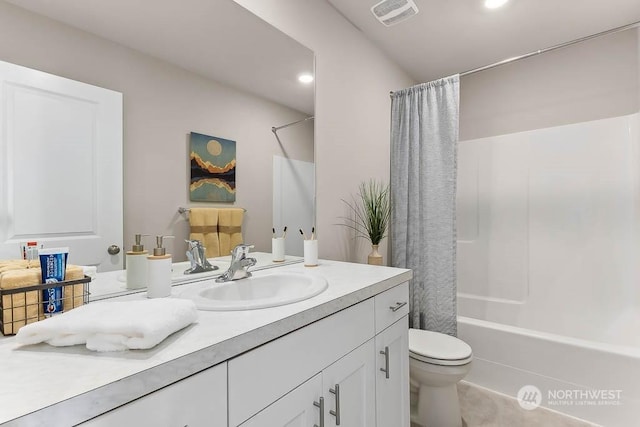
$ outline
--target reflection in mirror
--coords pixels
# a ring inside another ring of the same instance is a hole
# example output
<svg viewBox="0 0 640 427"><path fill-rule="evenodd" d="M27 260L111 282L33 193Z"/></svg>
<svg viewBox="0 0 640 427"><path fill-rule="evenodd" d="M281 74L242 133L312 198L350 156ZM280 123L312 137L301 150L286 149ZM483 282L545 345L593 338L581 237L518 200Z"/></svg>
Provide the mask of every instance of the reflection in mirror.
<svg viewBox="0 0 640 427"><path fill-rule="evenodd" d="M314 218L276 219L273 212L290 212L285 203L290 189L280 187L278 207L273 204L274 163L279 177L290 185L300 166L313 170L313 119L279 130L277 139L271 128L301 120L313 115L313 84L302 84L297 79L300 73L313 73L313 52L267 24L231 0L191 0L179 3L142 0L133 5L125 0L88 2L33 0L0 2L0 60L122 93L123 102L123 236L115 244L121 248L120 254L102 257L106 260L98 266L102 272L117 268L134 243L134 234L175 235L166 247L176 262L186 260L186 239L189 235L188 215L178 213L178 207L229 206L215 203L192 203L189 199L189 132L196 132L236 141L236 200L232 206L246 208L242 229L245 242L254 244L257 252L271 252L272 227L296 229L313 225ZM303 215L313 215L313 183L304 182L310 206ZM56 235L44 232L38 238L47 246L56 246ZM82 263L73 257L82 251L71 251L70 263ZM77 203L84 203L83 194L77 194ZM146 250L153 247L146 241Z"/></svg>
<svg viewBox="0 0 640 427"><path fill-rule="evenodd" d="M140 290L134 291L127 288L126 279L126 271L120 270L116 270L108 272L103 272L99 276L91 285L90 301L94 301L129 294L133 292L139 292ZM172 263L172 273L171 280L172 286L179 286L200 281L215 279L225 272L229 268L230 260L230 256L211 258L208 261L219 269L209 272L190 275L185 275L184 272L189 266L189 261ZM288 254L283 262L274 262L271 253L263 252L251 252L249 257L256 258L257 264L249 270L253 272L268 269L275 267L299 263L304 260L300 257ZM175 291L180 292L180 287Z"/></svg>

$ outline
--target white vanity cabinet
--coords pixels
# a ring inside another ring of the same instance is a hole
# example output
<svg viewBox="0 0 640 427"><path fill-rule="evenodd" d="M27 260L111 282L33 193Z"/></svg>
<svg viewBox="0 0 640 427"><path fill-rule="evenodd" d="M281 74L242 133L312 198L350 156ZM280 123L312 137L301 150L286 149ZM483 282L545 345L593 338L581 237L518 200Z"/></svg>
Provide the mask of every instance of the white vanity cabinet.
<svg viewBox="0 0 640 427"><path fill-rule="evenodd" d="M189 426L227 427L227 363L225 362L170 385L81 424L84 427L143 426L159 426L176 427Z"/></svg>
<svg viewBox="0 0 640 427"><path fill-rule="evenodd" d="M229 427L287 426L350 427L409 427L408 322L408 284L405 283L230 360L228 381L229 391Z"/></svg>

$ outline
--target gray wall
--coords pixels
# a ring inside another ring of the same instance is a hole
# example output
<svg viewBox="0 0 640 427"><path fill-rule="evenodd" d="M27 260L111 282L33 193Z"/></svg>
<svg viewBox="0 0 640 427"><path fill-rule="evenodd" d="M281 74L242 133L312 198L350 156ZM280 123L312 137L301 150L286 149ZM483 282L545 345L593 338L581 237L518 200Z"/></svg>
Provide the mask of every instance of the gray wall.
<svg viewBox="0 0 640 427"><path fill-rule="evenodd" d="M356 193L360 182L373 178L388 182L389 176L390 150L389 146L390 104L389 92L413 85L414 81L380 51L328 3L324 0L234 0L314 51L316 55L316 129L317 224L320 258L364 262L371 249L365 240L354 241L349 230L336 224L345 222L339 218L348 213L341 199L348 199ZM387 263L388 259L385 239L381 248Z"/></svg>
<svg viewBox="0 0 640 427"><path fill-rule="evenodd" d="M176 260L185 260L183 239L188 235L187 217L177 214L177 207L191 205L188 200L189 164L188 133L192 131L237 140L237 206L246 208L245 240L255 244L257 249L270 251L272 212L270 208L272 199L272 156L286 153L291 158L313 162L313 124L291 128L281 138L284 150L280 148L271 131L271 127L298 120L306 116L299 112L231 88L133 50L25 11L0 1L0 60L10 62L121 92L124 96L124 242L127 249L133 244L133 233L176 235L175 243L168 242L167 247ZM152 247L150 238L146 245Z"/></svg>
<svg viewBox="0 0 640 427"><path fill-rule="evenodd" d="M466 140L618 116L637 112L640 107L640 66L639 29L631 29L626 31L598 38L466 76L461 79L460 120L460 141Z"/></svg>

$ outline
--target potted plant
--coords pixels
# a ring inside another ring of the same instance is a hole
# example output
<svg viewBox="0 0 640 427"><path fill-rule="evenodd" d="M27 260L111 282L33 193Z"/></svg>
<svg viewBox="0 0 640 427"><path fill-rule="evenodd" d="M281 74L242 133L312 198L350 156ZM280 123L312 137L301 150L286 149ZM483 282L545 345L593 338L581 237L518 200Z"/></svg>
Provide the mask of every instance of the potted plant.
<svg viewBox="0 0 640 427"><path fill-rule="evenodd" d="M391 210L389 186L381 183L372 179L367 182L361 182L358 194L351 203L343 199L342 200L350 209L353 215L350 217L342 217L346 221L345 225L355 231L357 237L363 237L370 241L372 245L372 251L368 257L368 263L375 265L382 265L383 261L382 255L378 251L378 245L385 236L390 218L390 210Z"/></svg>

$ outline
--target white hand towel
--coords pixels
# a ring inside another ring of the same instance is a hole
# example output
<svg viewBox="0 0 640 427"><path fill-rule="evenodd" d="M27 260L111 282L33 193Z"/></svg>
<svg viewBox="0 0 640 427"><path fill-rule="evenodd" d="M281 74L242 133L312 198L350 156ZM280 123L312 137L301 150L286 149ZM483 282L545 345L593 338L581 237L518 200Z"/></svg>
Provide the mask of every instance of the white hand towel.
<svg viewBox="0 0 640 427"><path fill-rule="evenodd" d="M197 310L193 301L184 299L158 298L157 299L109 302L98 302L85 305L53 317L21 327L15 339L22 344L33 344L44 342L54 346L65 346L85 344L88 349L96 351L122 351L128 349L150 349L175 332L189 325L197 320Z"/></svg>

